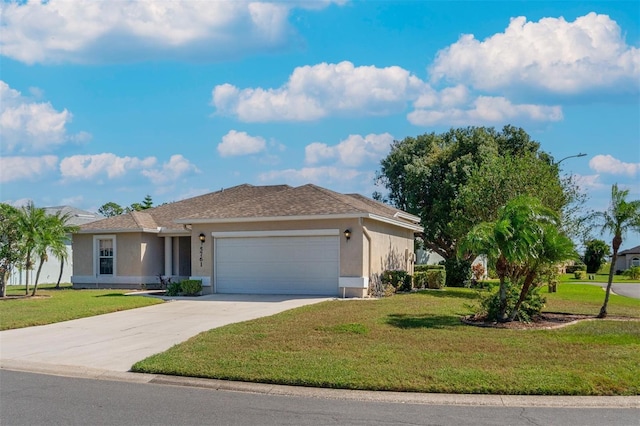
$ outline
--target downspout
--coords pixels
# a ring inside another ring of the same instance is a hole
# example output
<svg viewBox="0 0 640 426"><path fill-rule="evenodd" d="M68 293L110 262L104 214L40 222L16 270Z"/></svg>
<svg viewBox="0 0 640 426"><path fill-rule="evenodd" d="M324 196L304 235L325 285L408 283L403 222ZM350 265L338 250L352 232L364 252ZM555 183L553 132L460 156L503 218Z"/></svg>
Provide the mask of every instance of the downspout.
<svg viewBox="0 0 640 426"><path fill-rule="evenodd" d="M368 243L368 267L367 276L369 280L371 279L372 257L372 240L370 235L366 227L363 222L363 217L359 218L360 224L362 228L364 237L367 239Z"/></svg>

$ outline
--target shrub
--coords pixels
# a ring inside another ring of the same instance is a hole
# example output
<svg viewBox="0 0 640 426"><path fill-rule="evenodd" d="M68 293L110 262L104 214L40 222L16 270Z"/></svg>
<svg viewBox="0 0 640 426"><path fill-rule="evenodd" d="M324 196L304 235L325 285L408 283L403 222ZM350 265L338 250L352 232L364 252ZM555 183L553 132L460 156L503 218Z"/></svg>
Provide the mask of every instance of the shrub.
<svg viewBox="0 0 640 426"><path fill-rule="evenodd" d="M478 281L482 280L485 274L485 270L484 266L480 263L475 263L477 264L473 264L471 268L472 272L472 278L477 281Z"/></svg>
<svg viewBox="0 0 640 426"><path fill-rule="evenodd" d="M582 263L578 262L573 265L569 265L565 267L566 273L572 274L570 273L574 273L577 271L586 271L586 265L585 265Z"/></svg>
<svg viewBox="0 0 640 426"><path fill-rule="evenodd" d="M381 275L381 281L383 285L391 285L395 289L401 291L407 291L411 290L411 275L408 275L406 271L402 270L384 270ZM408 282L408 289L405 289Z"/></svg>
<svg viewBox="0 0 640 426"><path fill-rule="evenodd" d="M402 283L398 289L398 290L407 292L412 290L412 276L408 274L404 276Z"/></svg>
<svg viewBox="0 0 640 426"><path fill-rule="evenodd" d="M533 317L539 315L547 300L539 293L540 288L532 286L522 304L516 317L520 322L530 322ZM484 316L487 320L494 321L499 321L500 303L499 290L481 298L480 306L482 311L476 314L479 316ZM507 294L507 317L512 312L519 297L520 291L520 286L515 286L508 282L505 283Z"/></svg>
<svg viewBox="0 0 640 426"><path fill-rule="evenodd" d="M427 287L430 289L439 289L443 288L446 284L446 271L442 270L432 270L427 272L426 273Z"/></svg>
<svg viewBox="0 0 640 426"><path fill-rule="evenodd" d="M183 295L188 296L194 296L199 295L202 290L202 280L185 280L180 283Z"/></svg>
<svg viewBox="0 0 640 426"><path fill-rule="evenodd" d="M628 277L630 279L635 280L639 280L640 278L640 266L635 266L630 268L624 272L624 276Z"/></svg>
<svg viewBox="0 0 640 426"><path fill-rule="evenodd" d="M427 272L423 271L416 271L413 276L413 287L417 289L420 289L427 288Z"/></svg>
<svg viewBox="0 0 640 426"><path fill-rule="evenodd" d="M169 296L178 296L181 292L181 283L179 282L170 282L167 286L166 291L166 295Z"/></svg>
<svg viewBox="0 0 640 426"><path fill-rule="evenodd" d="M580 280L584 279L584 271L580 270L576 270L574 273L575 280L576 279Z"/></svg>
<svg viewBox="0 0 640 426"><path fill-rule="evenodd" d="M463 287L468 286L471 278L471 261L465 260L463 259L451 258L444 261L444 265L446 270L446 286L451 287Z"/></svg>

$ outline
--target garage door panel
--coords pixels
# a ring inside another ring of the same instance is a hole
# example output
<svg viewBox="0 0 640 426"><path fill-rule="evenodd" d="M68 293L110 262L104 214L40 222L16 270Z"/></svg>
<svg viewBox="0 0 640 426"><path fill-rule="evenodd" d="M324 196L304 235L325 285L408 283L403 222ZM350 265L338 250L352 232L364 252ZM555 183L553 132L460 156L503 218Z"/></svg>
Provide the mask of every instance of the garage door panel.
<svg viewBox="0 0 640 426"><path fill-rule="evenodd" d="M225 238L216 240L216 263L215 267L216 291L222 293L308 294L336 295L338 291L339 239L333 236L322 236L300 237L288 237Z"/></svg>

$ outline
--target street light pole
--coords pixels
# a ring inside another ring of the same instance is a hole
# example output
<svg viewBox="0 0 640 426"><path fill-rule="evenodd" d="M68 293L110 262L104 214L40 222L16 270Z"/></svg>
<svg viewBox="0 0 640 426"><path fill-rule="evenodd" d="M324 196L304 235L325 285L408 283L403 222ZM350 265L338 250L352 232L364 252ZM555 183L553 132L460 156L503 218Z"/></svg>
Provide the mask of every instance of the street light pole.
<svg viewBox="0 0 640 426"><path fill-rule="evenodd" d="M563 161L570 158L582 157L588 155L585 153L578 153L580 154L572 155L565 157L558 161L554 163L554 165L558 165L559 164Z"/></svg>

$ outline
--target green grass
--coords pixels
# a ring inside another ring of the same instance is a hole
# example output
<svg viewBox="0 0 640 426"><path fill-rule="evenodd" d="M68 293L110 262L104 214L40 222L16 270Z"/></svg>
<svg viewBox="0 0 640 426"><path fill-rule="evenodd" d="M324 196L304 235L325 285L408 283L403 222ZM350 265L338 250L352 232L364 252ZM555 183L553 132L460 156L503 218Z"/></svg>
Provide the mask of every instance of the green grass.
<svg viewBox="0 0 640 426"><path fill-rule="evenodd" d="M559 282L588 282L588 275L585 271L583 279L576 279L574 273L568 274L561 274ZM633 280L623 275L613 275L613 283L640 283L640 280ZM598 273L594 275L595 280L591 280L591 282L604 283L608 283L608 274Z"/></svg>
<svg viewBox="0 0 640 426"><path fill-rule="evenodd" d="M125 296L126 290L72 290L67 283L61 290L54 290L52 285L39 286L37 295L42 297L18 299L8 299L0 300L0 330L19 328L47 324L86 317L162 303L161 300L146 297L132 296ZM24 287L8 286L7 295L24 295Z"/></svg>
<svg viewBox="0 0 640 426"><path fill-rule="evenodd" d="M161 354L155 355L134 365L133 371L247 381L336 388L429 392L516 394L604 395L635 395L640 393L640 321L589 321L556 330L517 330L481 328L463 325L459 318L470 312L469 304L476 303L477 292L466 289L449 289L396 296L379 300L330 301L289 311L270 317L227 326L205 332ZM604 297L601 289L587 285L560 284L558 293L550 294L546 310L596 314ZM611 295L609 314L640 318L640 301Z"/></svg>

